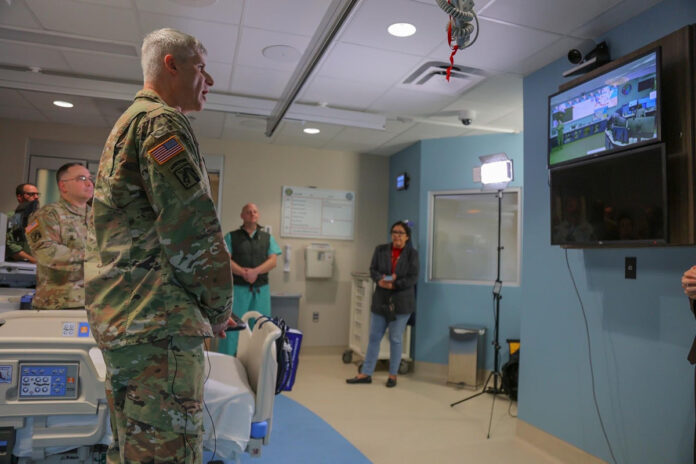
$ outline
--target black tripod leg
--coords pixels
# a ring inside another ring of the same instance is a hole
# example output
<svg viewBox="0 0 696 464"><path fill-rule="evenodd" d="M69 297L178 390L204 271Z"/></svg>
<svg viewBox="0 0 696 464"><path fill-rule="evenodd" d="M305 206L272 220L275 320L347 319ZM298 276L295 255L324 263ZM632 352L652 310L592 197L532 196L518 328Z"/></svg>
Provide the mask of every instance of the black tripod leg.
<svg viewBox="0 0 696 464"><path fill-rule="evenodd" d="M498 393L494 393L493 395L493 399L491 407L490 415L489 420L488 430L487 439L491 438L490 437L490 433L492 421L493 414L495 402L497 394Z"/></svg>
<svg viewBox="0 0 696 464"><path fill-rule="evenodd" d="M487 388L490 380L493 376L495 372L491 372L487 378L481 391L463 399L453 403L449 406L453 407L456 405L474 398L486 393L487 393Z"/></svg>

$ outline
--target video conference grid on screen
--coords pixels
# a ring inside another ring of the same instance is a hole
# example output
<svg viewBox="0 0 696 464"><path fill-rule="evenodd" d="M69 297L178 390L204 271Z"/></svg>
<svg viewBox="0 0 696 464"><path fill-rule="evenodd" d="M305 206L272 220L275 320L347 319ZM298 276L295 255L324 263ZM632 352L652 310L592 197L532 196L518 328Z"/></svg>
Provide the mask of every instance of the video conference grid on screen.
<svg viewBox="0 0 696 464"><path fill-rule="evenodd" d="M658 118L657 51L653 51L610 72L597 77L578 86L549 97L549 167L586 157L615 151L658 138Z"/></svg>

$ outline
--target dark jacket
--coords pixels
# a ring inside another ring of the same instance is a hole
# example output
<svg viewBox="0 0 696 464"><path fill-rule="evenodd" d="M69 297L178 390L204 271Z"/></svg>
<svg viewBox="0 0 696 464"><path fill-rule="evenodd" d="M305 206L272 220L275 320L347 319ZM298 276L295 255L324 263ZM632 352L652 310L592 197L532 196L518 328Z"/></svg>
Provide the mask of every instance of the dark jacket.
<svg viewBox="0 0 696 464"><path fill-rule="evenodd" d="M417 250L407 245L402 251L395 268L396 277L393 290L385 289L377 285L372 299L371 312L386 316L386 308L389 303L390 297L394 305L396 314L409 314L414 312L416 308L415 295L414 289L418 279L419 265L419 258ZM377 283L385 275L391 275L391 243L376 246L370 267L371 278Z"/></svg>

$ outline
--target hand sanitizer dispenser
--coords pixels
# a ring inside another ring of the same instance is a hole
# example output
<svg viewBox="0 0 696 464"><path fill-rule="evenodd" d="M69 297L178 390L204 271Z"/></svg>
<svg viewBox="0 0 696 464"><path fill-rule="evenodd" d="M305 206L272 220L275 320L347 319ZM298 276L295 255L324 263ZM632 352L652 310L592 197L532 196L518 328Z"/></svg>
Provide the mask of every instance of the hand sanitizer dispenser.
<svg viewBox="0 0 696 464"><path fill-rule="evenodd" d="M329 278L333 276L334 250L329 244L321 243L313 243L305 248L306 274L306 278Z"/></svg>

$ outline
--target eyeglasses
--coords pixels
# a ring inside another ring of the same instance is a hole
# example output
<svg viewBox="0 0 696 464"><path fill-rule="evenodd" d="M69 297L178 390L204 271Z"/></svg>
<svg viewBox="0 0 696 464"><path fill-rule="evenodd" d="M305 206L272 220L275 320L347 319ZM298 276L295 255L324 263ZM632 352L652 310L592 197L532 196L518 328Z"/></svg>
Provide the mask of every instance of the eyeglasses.
<svg viewBox="0 0 696 464"><path fill-rule="evenodd" d="M36 192L22 192L22 196L23 195L31 197L39 197L40 195L40 193Z"/></svg>
<svg viewBox="0 0 696 464"><path fill-rule="evenodd" d="M94 184L94 179L83 175L80 175L73 178L63 179L60 180L63 181L68 181L75 180L83 182L88 182Z"/></svg>
<svg viewBox="0 0 696 464"><path fill-rule="evenodd" d="M391 234L394 235L406 235L406 232L398 231L392 231Z"/></svg>

